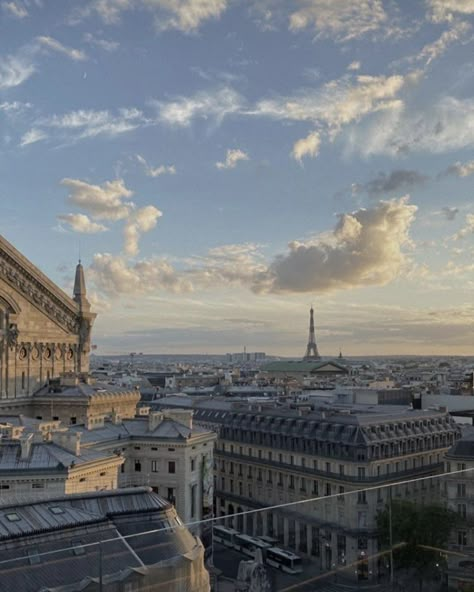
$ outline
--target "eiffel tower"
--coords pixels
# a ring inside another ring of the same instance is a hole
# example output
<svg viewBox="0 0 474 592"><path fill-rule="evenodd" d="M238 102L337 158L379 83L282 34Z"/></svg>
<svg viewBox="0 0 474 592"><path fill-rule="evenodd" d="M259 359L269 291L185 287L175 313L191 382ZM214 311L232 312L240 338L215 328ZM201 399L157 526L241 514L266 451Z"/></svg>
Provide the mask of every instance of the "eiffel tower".
<svg viewBox="0 0 474 592"><path fill-rule="evenodd" d="M305 355L303 360L319 360L320 358L316 342L315 334L314 321L314 314L313 307L310 308L310 314L309 337Z"/></svg>

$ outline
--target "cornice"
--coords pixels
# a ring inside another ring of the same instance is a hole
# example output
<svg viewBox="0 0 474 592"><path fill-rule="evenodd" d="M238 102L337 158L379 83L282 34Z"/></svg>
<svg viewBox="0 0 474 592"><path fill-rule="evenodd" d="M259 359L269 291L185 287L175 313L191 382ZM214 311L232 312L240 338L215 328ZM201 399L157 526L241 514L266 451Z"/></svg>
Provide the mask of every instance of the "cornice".
<svg viewBox="0 0 474 592"><path fill-rule="evenodd" d="M61 327L70 332L77 333L79 329L78 313L76 304L52 282L0 235L0 278L16 290L33 305Z"/></svg>

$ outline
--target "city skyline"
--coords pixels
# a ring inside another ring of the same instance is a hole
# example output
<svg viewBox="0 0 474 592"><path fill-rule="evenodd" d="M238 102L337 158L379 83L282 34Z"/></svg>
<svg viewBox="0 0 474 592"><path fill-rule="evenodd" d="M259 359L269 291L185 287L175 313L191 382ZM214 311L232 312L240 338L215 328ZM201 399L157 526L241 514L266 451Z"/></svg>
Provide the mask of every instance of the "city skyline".
<svg viewBox="0 0 474 592"><path fill-rule="evenodd" d="M243 349L303 357L306 344L309 307L314 303L317 345L322 356L386 354L470 354L474 336L472 294L474 211L472 206L474 123L472 57L474 2L454 0L413 3L381 1L268 0L239 5L226 0L168 2L164 0L92 0L85 3L17 0L0 2L0 158L2 213L0 233L70 294L78 256L84 263L90 300L98 315L93 338L98 353L222 353Z"/></svg>

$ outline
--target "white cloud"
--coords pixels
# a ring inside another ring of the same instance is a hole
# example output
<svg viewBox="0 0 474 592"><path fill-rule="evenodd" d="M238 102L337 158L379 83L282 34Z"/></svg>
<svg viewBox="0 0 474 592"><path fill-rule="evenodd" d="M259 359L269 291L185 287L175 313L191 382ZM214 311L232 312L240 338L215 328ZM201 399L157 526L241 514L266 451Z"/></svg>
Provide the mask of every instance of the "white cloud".
<svg viewBox="0 0 474 592"><path fill-rule="evenodd" d="M473 29L469 23L456 21L451 28L443 32L437 40L429 44L425 45L415 59L421 61L425 61L426 65L430 64L434 60L444 54L448 47L454 43L466 37L466 35Z"/></svg>
<svg viewBox="0 0 474 592"><path fill-rule="evenodd" d="M290 30L295 31L311 27L321 36L328 36L344 41L361 37L380 28L387 19L381 0L300 0L300 8L290 15Z"/></svg>
<svg viewBox="0 0 474 592"><path fill-rule="evenodd" d="M173 101L167 102L155 102L159 112L158 116L160 121L169 125L185 127L190 125L194 119L213 120L219 123L228 115L240 111L242 104L242 99L240 95L230 87L224 87L211 92L201 91L190 97L180 97Z"/></svg>
<svg viewBox="0 0 474 592"><path fill-rule="evenodd" d="M24 4L19 2L11 1L2 2L2 9L9 14L14 17L19 19L23 19L29 15L28 11Z"/></svg>
<svg viewBox="0 0 474 592"><path fill-rule="evenodd" d="M9 114L13 114L20 113L30 108L31 108L31 104L18 101L13 101L11 102L5 101L0 104L0 111Z"/></svg>
<svg viewBox="0 0 474 592"><path fill-rule="evenodd" d="M127 256L136 256L139 252L139 240L142 234L151 230L156 226L158 218L162 216L162 212L152 205L148 205L135 211L128 216L124 229L124 250Z"/></svg>
<svg viewBox="0 0 474 592"><path fill-rule="evenodd" d="M303 158L308 156L314 158L319 154L319 150L321 142L320 136L318 132L314 131L305 138L303 138L295 142L293 149L291 154L293 158L301 163Z"/></svg>
<svg viewBox="0 0 474 592"><path fill-rule="evenodd" d="M84 210L95 219L116 221L127 218L131 213L136 205L132 201L124 201L132 196L133 192L126 188L122 179L117 179L113 181L108 181L100 185L93 185L77 179L64 178L60 183L69 188L70 192L68 196L68 202Z"/></svg>
<svg viewBox="0 0 474 592"><path fill-rule="evenodd" d="M350 71L356 71L360 69L361 67L361 62L359 61L354 61L350 63L347 68Z"/></svg>
<svg viewBox="0 0 474 592"><path fill-rule="evenodd" d="M37 129L45 129L54 130L60 139L71 140L80 140L100 136L108 136L112 137L135 130L139 127L145 125L147 122L143 114L140 110L132 108L131 109L123 108L114 113L107 110L98 111L90 110L79 110L73 111L60 115L55 115L48 117L38 119L34 124Z"/></svg>
<svg viewBox="0 0 474 592"><path fill-rule="evenodd" d="M92 234L107 231L107 227L101 224L92 221L87 215L78 213L71 213L67 214L62 214L57 216L58 220L67 224L72 231L79 233Z"/></svg>
<svg viewBox="0 0 474 592"><path fill-rule="evenodd" d="M35 128L33 128L28 131L21 137L20 144L21 147L27 146L47 138L47 134L43 131Z"/></svg>
<svg viewBox="0 0 474 592"><path fill-rule="evenodd" d="M401 104L398 95L402 89L413 76L403 77L399 75L387 76L360 76L353 77L347 74L340 79L329 82L318 89L304 89L290 96L282 97L260 101L251 114L259 116L265 116L281 120L307 121L328 126L331 134L337 133L342 126L358 120L370 113L382 110L392 109Z"/></svg>
<svg viewBox="0 0 474 592"><path fill-rule="evenodd" d="M414 219L417 207L408 203L408 197L387 201L381 201L372 208L358 210L351 214L340 215L338 223L332 232L304 242L294 241L289 244L289 251L276 257L266 272L256 277L253 287L256 291L287 292L324 292L373 285L384 285L394 280L408 262L402 248L410 244L409 229Z"/></svg>
<svg viewBox="0 0 474 592"><path fill-rule="evenodd" d="M137 154L136 157L137 161L143 166L146 175L155 178L165 174L172 174L172 175L176 174L176 169L174 165L160 165L156 167L153 167L149 165L143 156Z"/></svg>
<svg viewBox="0 0 474 592"><path fill-rule="evenodd" d="M38 43L42 46L67 56L74 61L83 61L87 59L86 54L81 50L75 49L64 45L57 40L51 37L47 36L41 36L37 38Z"/></svg>
<svg viewBox="0 0 474 592"><path fill-rule="evenodd" d="M227 7L227 0L97 0L93 0L88 5L77 10L74 18L78 20L95 13L107 24L115 24L119 22L123 12L135 10L147 10L153 15L156 27L160 30L175 29L187 33L195 32L201 25L210 20L214 20L220 17Z"/></svg>
<svg viewBox="0 0 474 592"><path fill-rule="evenodd" d="M367 126L352 129L349 138L349 150L360 152L366 155L380 154L401 155L413 152L441 153L474 146L474 99L457 99L449 96L443 98L433 105L425 105L422 110L405 110L402 105L398 108L380 114Z"/></svg>
<svg viewBox="0 0 474 592"><path fill-rule="evenodd" d="M474 233L474 214L467 214L465 220L465 224L453 237L454 240L460 240Z"/></svg>
<svg viewBox="0 0 474 592"><path fill-rule="evenodd" d="M221 162L216 162L216 167L219 169L226 169L235 168L239 161L244 161L249 160L248 154L240 149L228 149L226 155L225 161Z"/></svg>
<svg viewBox="0 0 474 592"><path fill-rule="evenodd" d="M2 90L18 86L27 80L35 71L34 65L28 55L9 55L1 59L0 60L0 90Z"/></svg>
<svg viewBox="0 0 474 592"><path fill-rule="evenodd" d="M465 177L469 176L474 173L474 160L465 163L457 162L446 169L445 174L452 174L456 175L460 177Z"/></svg>
<svg viewBox="0 0 474 592"><path fill-rule="evenodd" d="M140 260L132 264L124 258L106 253L99 253L94 256L92 264L88 271L93 283L99 291L107 296L112 297L129 294L137 295L156 292L160 290L166 290L176 293L186 293L192 291L192 284L184 278L179 277L173 267L164 259L157 259L153 258Z"/></svg>
<svg viewBox="0 0 474 592"><path fill-rule="evenodd" d="M118 42L100 38L96 37L90 33L84 33L84 41L89 44L100 48L108 52L112 52L117 50L120 46Z"/></svg>
<svg viewBox="0 0 474 592"><path fill-rule="evenodd" d="M435 22L452 21L455 16L460 15L470 15L474 14L474 0L427 0L431 18Z"/></svg>

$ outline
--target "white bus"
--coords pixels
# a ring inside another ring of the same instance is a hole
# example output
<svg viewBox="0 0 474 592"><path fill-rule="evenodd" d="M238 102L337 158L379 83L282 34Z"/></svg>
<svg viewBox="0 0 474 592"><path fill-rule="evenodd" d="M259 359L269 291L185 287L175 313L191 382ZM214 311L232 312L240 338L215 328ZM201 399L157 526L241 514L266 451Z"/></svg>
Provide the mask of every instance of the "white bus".
<svg viewBox="0 0 474 592"><path fill-rule="evenodd" d="M237 536L236 535L235 540L236 548L242 552L254 558L256 553L257 549L261 549L262 553L264 554L266 549L270 549L271 544L260 539L245 534L241 534Z"/></svg>
<svg viewBox="0 0 474 592"><path fill-rule="evenodd" d="M213 526L213 541L224 545L228 547L236 548L236 544L235 539L239 532L231 528L219 525Z"/></svg>
<svg viewBox="0 0 474 592"><path fill-rule="evenodd" d="M301 558L293 553L277 547L273 547L265 551L266 563L269 565L290 574L297 574L302 572Z"/></svg>

